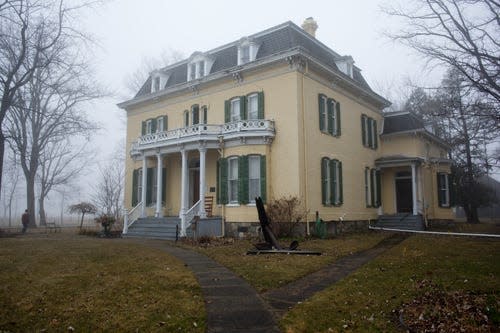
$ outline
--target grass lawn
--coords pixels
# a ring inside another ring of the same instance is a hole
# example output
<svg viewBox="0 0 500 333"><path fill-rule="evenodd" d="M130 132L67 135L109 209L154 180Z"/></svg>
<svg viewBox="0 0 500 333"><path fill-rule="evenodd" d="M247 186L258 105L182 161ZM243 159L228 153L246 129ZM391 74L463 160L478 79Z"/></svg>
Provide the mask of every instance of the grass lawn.
<svg viewBox="0 0 500 333"><path fill-rule="evenodd" d="M475 294L487 294L490 310L496 314L496 320L500 320L498 316L500 297L500 240L458 237L420 235L411 237L390 250L337 284L324 291L317 294L309 300L296 306L283 319L281 323L284 332L399 332L396 315L402 304L410 301L420 295L438 290L446 292L471 292ZM436 285L431 289L430 284Z"/></svg>
<svg viewBox="0 0 500 333"><path fill-rule="evenodd" d="M253 242L246 240L238 240L229 243L195 247L196 250L212 258L244 278L255 288L260 292L275 288L316 271L339 258L348 254L372 247L388 235L387 233L371 232L344 236L333 239L321 240L316 239L301 241L299 249L318 251L323 252L322 256L280 255L246 255L247 250L254 249ZM287 241L279 240L280 244L287 244Z"/></svg>
<svg viewBox="0 0 500 333"><path fill-rule="evenodd" d="M205 332L205 316L204 303L199 286L191 272L181 263L164 252L121 239L97 239L64 232L55 234L28 234L13 238L0 238L0 331L11 332L45 331L52 332L67 332L70 325L77 332L114 331L145 332Z"/></svg>

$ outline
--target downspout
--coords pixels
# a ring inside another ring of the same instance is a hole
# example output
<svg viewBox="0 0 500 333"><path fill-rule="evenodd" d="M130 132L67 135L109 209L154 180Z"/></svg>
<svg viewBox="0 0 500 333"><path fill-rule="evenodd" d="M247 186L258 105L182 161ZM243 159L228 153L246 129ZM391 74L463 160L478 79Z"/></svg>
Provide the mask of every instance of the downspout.
<svg viewBox="0 0 500 333"><path fill-rule="evenodd" d="M308 166L307 161L308 163L307 152L307 127L305 123L305 108L304 95L305 97L304 88L304 77L308 70L308 63L306 60L305 69L305 73L301 73L301 106L302 118L303 134L304 156L304 179L305 183L304 202L306 210L307 212L308 206ZM309 236L310 234L309 222L306 214L306 235Z"/></svg>

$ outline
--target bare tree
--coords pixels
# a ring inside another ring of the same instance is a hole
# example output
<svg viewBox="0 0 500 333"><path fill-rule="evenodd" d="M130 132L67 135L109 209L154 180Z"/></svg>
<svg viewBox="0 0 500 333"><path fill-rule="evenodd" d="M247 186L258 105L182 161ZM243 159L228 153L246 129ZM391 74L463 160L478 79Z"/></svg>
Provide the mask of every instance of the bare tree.
<svg viewBox="0 0 500 333"><path fill-rule="evenodd" d="M73 8L66 6L63 0L42 1L32 0L3 0L0 4L0 95L1 99L0 106L0 189L2 184L3 164L6 137L2 126L5 118L15 102L15 96L20 89L31 81L33 75L37 69L45 67L54 60L50 55L58 43L61 36L74 34L73 30L66 26L69 20L69 13L79 7Z"/></svg>
<svg viewBox="0 0 500 333"><path fill-rule="evenodd" d="M140 66L137 70L130 74L125 78L125 83L126 87L130 93L135 95L141 88L144 85L152 71L157 70L181 60L185 57L183 55L181 52L171 49L169 49L162 52L159 57L153 57L143 58Z"/></svg>
<svg viewBox="0 0 500 333"><path fill-rule="evenodd" d="M78 149L70 140L66 139L61 141L54 141L49 143L40 155L38 178L39 188L39 207L40 225L46 225L45 200L53 189L62 186L69 185L83 170L89 164L88 162L92 155L85 150L85 144Z"/></svg>
<svg viewBox="0 0 500 333"><path fill-rule="evenodd" d="M80 230L81 228L82 230L84 217L87 214L94 214L97 212L97 208L92 204L87 202L83 202L69 206L69 212L72 214L81 214Z"/></svg>
<svg viewBox="0 0 500 333"><path fill-rule="evenodd" d="M495 121L500 122L500 110L498 106L500 99L500 2L493 0L414 0L410 2L404 1L405 8L388 8L382 9L389 15L400 19L405 23L407 28L394 33L388 33L390 37L409 46L424 56L429 60L444 64L457 70L471 87L484 94L492 101L496 102L497 107L490 109L490 115Z"/></svg>
<svg viewBox="0 0 500 333"><path fill-rule="evenodd" d="M20 88L16 96L16 101L8 115L6 127L8 131L9 142L15 150L19 152L21 165L26 179L27 195L27 207L30 214L30 225L35 227L35 182L42 154L47 151L52 143L74 136L87 136L98 127L89 121L81 107L84 103L102 96L95 84L88 78L88 70L84 63L78 63L78 56L72 57L71 49L67 46L70 40L59 39L57 51L51 54L53 60L50 65L36 70L28 84Z"/></svg>
<svg viewBox="0 0 500 333"><path fill-rule="evenodd" d="M2 195L4 210L4 217L8 214L8 223L9 229L12 225L12 207L18 187L19 177L20 176L19 171L17 157L15 152L11 152L6 162L4 170L7 177L2 188L3 195Z"/></svg>
<svg viewBox="0 0 500 333"><path fill-rule="evenodd" d="M109 216L113 216L118 221L120 218L123 205L123 194L125 171L125 152L124 145L120 145L120 149L117 149L112 159L105 165L99 168L99 182L94 188L94 192L92 199L95 205L105 214Z"/></svg>

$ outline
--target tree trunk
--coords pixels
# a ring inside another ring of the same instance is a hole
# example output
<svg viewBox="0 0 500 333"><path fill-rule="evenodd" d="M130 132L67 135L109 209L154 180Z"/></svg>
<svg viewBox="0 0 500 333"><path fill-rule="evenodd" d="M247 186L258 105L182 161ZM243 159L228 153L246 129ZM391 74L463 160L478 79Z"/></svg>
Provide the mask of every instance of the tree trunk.
<svg viewBox="0 0 500 333"><path fill-rule="evenodd" d="M80 230L81 230L83 226L83 222L85 213L82 213L81 221L80 226Z"/></svg>
<svg viewBox="0 0 500 333"><path fill-rule="evenodd" d="M39 206L40 226L46 226L46 216L44 208L44 199L41 194L39 201Z"/></svg>
<svg viewBox="0 0 500 333"><path fill-rule="evenodd" d="M4 160L5 142L5 137L1 128L2 125L0 120L0 191L2 187L3 165ZM5 112L3 109L1 112ZM1 190L0 192L1 194Z"/></svg>
<svg viewBox="0 0 500 333"><path fill-rule="evenodd" d="M35 179L34 175L30 174L29 175L27 183L27 207L29 215L29 227L33 228L37 227L36 223L35 202Z"/></svg>

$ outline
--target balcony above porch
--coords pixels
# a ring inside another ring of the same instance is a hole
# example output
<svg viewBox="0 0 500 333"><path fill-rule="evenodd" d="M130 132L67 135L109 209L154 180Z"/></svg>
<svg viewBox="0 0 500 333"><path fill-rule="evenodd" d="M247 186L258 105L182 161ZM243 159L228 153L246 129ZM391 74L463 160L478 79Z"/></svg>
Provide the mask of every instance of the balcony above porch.
<svg viewBox="0 0 500 333"><path fill-rule="evenodd" d="M183 149L196 149L201 143L208 148L219 148L223 145L227 147L245 144L270 144L275 136L274 120L243 120L241 121L227 123L219 125L207 124L201 124L160 132L144 135L140 137L132 143L130 154L133 158L159 149L164 153L177 152Z"/></svg>

